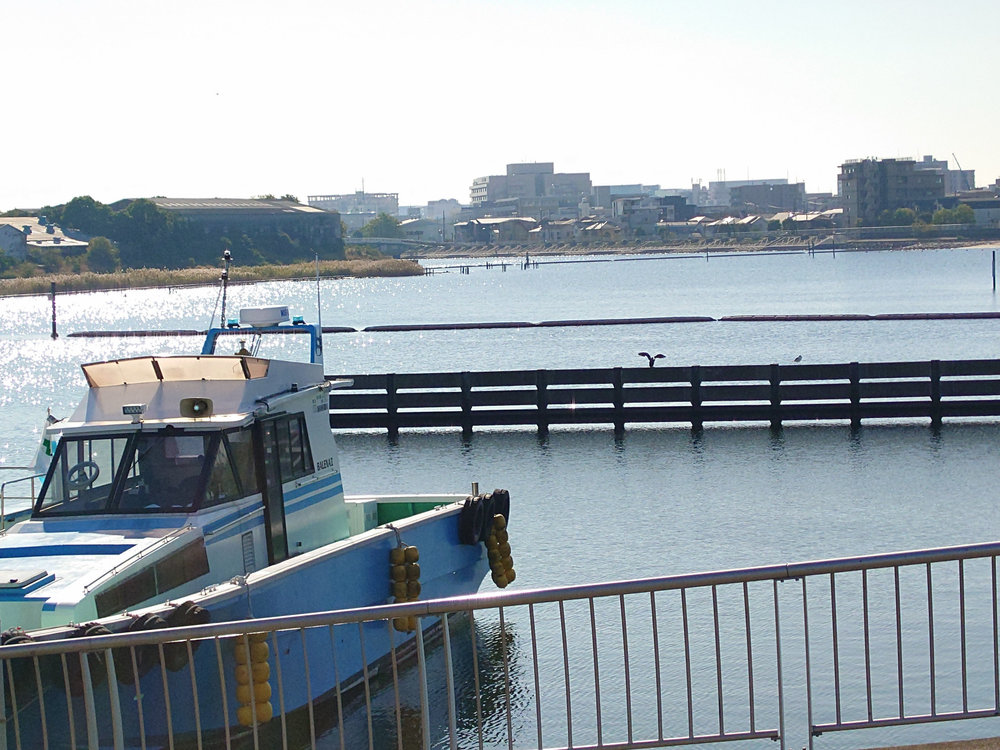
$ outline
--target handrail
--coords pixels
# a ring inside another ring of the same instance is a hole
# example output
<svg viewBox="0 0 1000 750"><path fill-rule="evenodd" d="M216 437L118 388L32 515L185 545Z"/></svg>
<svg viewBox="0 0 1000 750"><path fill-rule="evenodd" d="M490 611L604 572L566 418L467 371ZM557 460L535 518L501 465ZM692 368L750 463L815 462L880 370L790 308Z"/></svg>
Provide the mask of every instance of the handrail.
<svg viewBox="0 0 1000 750"><path fill-rule="evenodd" d="M349 710L371 713L376 692L395 704L397 732L403 711L417 710L425 747L449 738L452 747L481 744L487 718L493 727L490 742L558 748L615 746L618 750L770 738L784 748L810 746L817 734L1000 716L1000 608L997 565L1000 541L638 579L515 591L116 634L66 638L0 646L0 662L57 655L102 654L109 686L131 652L138 660L143 646L181 643L191 659L199 640L198 662L176 677L176 689L186 690L197 681L202 720L227 699L224 675L231 669L234 637L252 633L270 645L276 721L280 712L282 733L293 708L314 714L321 701L336 699L337 732L364 731L364 720L344 729L345 691L364 689L364 700ZM337 673L337 649L348 649L355 659L387 632L389 649L380 666ZM407 644L393 633L393 624L411 615L421 624ZM416 653L416 673L401 681L405 655ZM112 629L130 626L133 617L123 614L103 621ZM431 652L424 629L434 625L443 644ZM211 596L227 596L226 586L243 587L244 580L215 586ZM148 677L166 688L169 676L162 668ZM25 671L11 662L12 691ZM467 693L460 707L454 699L459 691L473 691L475 716ZM195 732L200 743L203 724L193 729L166 728L168 732ZM462 633L467 640L456 660L454 643ZM119 700L130 701L130 686Z"/></svg>
<svg viewBox="0 0 1000 750"><path fill-rule="evenodd" d="M0 531L6 530L6 509L5 505L7 497L6 486L28 481L31 482L30 496L19 496L11 499L29 499L32 507L36 499L35 488L35 480L40 477L44 477L45 473L33 473L33 474L0 483ZM35 471L35 467L20 467L0 466L0 469L30 471Z"/></svg>
<svg viewBox="0 0 1000 750"><path fill-rule="evenodd" d="M781 564L637 579L511 591L499 591L461 596L292 615L223 622L158 630L154 633L127 633L74 638L71 643L84 651L91 646L104 647L142 645L170 640L197 639L233 636L252 631L296 630L306 628L389 619L408 615L428 616L523 606L550 602L626 596L631 594L708 587L766 581L775 582L795 580L805 576L818 576L900 566L924 565L943 561L1000 557L1000 541ZM68 646L64 641L0 646L0 654L10 657L60 653ZM178 533L194 527L185 527L172 533Z"/></svg>
<svg viewBox="0 0 1000 750"><path fill-rule="evenodd" d="M106 579L115 575L122 569L126 568L138 560L151 554L161 547L166 546L176 539L197 528L191 524L187 524L172 530L123 560L112 568L103 572L96 578L83 586L84 593L88 593L100 583Z"/></svg>

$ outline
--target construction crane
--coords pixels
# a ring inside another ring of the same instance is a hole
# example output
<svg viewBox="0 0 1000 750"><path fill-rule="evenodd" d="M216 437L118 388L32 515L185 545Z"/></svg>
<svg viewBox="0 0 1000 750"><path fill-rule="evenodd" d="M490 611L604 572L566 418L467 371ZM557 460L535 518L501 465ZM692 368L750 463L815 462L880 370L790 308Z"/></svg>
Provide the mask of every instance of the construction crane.
<svg viewBox="0 0 1000 750"><path fill-rule="evenodd" d="M955 153L953 151L952 156L955 161L961 176L962 185L963 185L962 189L967 191L971 187L968 185L964 171Z"/></svg>

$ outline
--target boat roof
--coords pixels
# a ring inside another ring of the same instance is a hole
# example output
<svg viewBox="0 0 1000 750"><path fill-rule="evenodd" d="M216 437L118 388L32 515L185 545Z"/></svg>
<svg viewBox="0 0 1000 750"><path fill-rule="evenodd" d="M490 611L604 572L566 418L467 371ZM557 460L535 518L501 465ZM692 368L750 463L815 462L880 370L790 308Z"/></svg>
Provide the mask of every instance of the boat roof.
<svg viewBox="0 0 1000 750"><path fill-rule="evenodd" d="M85 364L82 368L90 389L72 416L58 425L59 431L65 433L90 430L104 431L133 425L174 424L178 426L213 428L233 426L249 421L261 407L266 407L280 397L314 390L317 409L327 404L329 386L325 380L322 365L235 355L183 355L179 356L146 356ZM185 416L183 402L191 399L208 399L213 404L208 416ZM130 406L141 406L141 419L133 419Z"/></svg>
<svg viewBox="0 0 1000 750"><path fill-rule="evenodd" d="M109 386L170 381L215 380L233 381L248 380L267 377L270 360L255 357L209 355L205 356L172 356L166 357L148 356L98 362L81 365L90 388Z"/></svg>

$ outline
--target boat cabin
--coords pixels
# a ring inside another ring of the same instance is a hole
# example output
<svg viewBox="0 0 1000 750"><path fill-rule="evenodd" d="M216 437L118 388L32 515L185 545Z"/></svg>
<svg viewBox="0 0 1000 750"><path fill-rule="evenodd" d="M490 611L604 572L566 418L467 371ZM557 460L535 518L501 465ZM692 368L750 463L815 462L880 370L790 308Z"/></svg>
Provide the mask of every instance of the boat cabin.
<svg viewBox="0 0 1000 750"><path fill-rule="evenodd" d="M56 440L53 458L30 518L0 535L0 581L8 582L0 596L0 623L27 628L86 621L164 599L180 597L347 537L351 533L336 449L328 418L330 383L323 378L322 364L265 359L253 356L204 354L199 356L141 357L82 365L90 389L72 417L49 427L49 438Z"/></svg>

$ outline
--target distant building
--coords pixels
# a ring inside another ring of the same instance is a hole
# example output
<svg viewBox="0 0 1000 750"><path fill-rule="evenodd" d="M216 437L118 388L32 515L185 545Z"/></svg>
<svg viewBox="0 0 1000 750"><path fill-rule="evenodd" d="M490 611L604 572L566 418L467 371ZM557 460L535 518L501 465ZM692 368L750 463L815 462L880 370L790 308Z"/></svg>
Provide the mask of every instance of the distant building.
<svg viewBox="0 0 1000 750"><path fill-rule="evenodd" d="M374 193L359 191L352 194L328 195L313 195L306 197L309 206L324 210L338 212L349 233L358 230L381 213L396 217L399 210L398 193Z"/></svg>
<svg viewBox="0 0 1000 750"><path fill-rule="evenodd" d="M922 211L931 211L944 196L944 179L940 173L930 170L918 170L913 159L870 159L850 160L841 165L841 172L838 176L838 191L844 211L845 226L876 226L883 211L893 211L899 208L911 208Z"/></svg>
<svg viewBox="0 0 1000 750"><path fill-rule="evenodd" d="M241 231L286 232L305 239L312 247L334 249L342 252L341 218L337 213L290 201L259 199L197 199L153 198L152 202L159 208L197 222L222 234L235 234Z"/></svg>
<svg viewBox="0 0 1000 750"><path fill-rule="evenodd" d="M840 208L841 204L840 197L832 193L806 193L806 203L809 211L823 211Z"/></svg>
<svg viewBox="0 0 1000 750"><path fill-rule="evenodd" d="M539 229L540 235L540 241L544 242L561 243L577 240L579 232L578 220L574 219L541 220Z"/></svg>
<svg viewBox="0 0 1000 750"><path fill-rule="evenodd" d="M698 208L688 203L684 196L664 196L645 195L641 196L621 197L613 199L611 216L629 235L637 237L650 237L656 235L658 225L664 222L687 221L695 215Z"/></svg>
<svg viewBox="0 0 1000 750"><path fill-rule="evenodd" d="M944 183L944 195L949 196L975 189L975 170L950 169L948 160L936 160L930 155L924 155L921 161L915 163L915 169L920 170L930 170L942 175Z"/></svg>
<svg viewBox="0 0 1000 750"><path fill-rule="evenodd" d="M532 231L536 229L538 224L533 218L525 217L504 217L502 218L481 218L459 223L454 226L456 241L463 242L498 243L516 242L521 243L533 240Z"/></svg>
<svg viewBox="0 0 1000 750"><path fill-rule="evenodd" d="M620 198L633 198L654 197L659 189L658 185L645 185L636 184L602 185L592 186L588 206L590 210L586 212L600 216L612 216L614 201Z"/></svg>
<svg viewBox="0 0 1000 750"><path fill-rule="evenodd" d="M736 181L710 181L707 192L706 201L704 205L728 207L733 206L731 193L733 189L754 186L767 186L788 185L788 180L784 178L778 179L767 179Z"/></svg>
<svg viewBox="0 0 1000 750"><path fill-rule="evenodd" d="M28 249L54 249L65 255L76 255L84 253L88 246L88 237L74 231L72 236L65 233L62 229L41 217L13 217L9 218L0 218L0 250L9 257L18 260L26 260Z"/></svg>
<svg viewBox="0 0 1000 750"><path fill-rule="evenodd" d="M0 226L0 250L7 256L16 260L22 261L26 258L27 250L27 237L30 231L27 233L13 224L3 223Z"/></svg>
<svg viewBox="0 0 1000 750"><path fill-rule="evenodd" d="M647 196L625 197L615 198L612 203L612 218L633 236L640 237L650 237L656 235L656 225L661 220L673 220L674 216L661 216L661 207L655 198Z"/></svg>
<svg viewBox="0 0 1000 750"><path fill-rule="evenodd" d="M1000 186L995 185L987 188L982 188L961 192L955 199L955 205L966 204L973 210L976 226L996 228L1000 227Z"/></svg>
<svg viewBox="0 0 1000 750"><path fill-rule="evenodd" d="M450 223L462 212L462 206L457 199L442 199L438 200L429 201L421 211L421 217L427 219L438 219Z"/></svg>
<svg viewBox="0 0 1000 750"><path fill-rule="evenodd" d="M438 243L451 237L445 237L446 226L439 220L415 218L401 221L399 227L405 239L425 242ZM448 226L449 235L454 231Z"/></svg>
<svg viewBox="0 0 1000 750"><path fill-rule="evenodd" d="M745 213L763 213L781 211L803 211L807 209L805 184L800 182L792 184L784 183L772 184L768 183L733 186L729 191L731 207Z"/></svg>
<svg viewBox="0 0 1000 750"><path fill-rule="evenodd" d="M470 189L470 199L473 208L488 207L502 202L516 199L521 215L535 215L547 218L576 217L581 200L591 194L591 183L589 173L555 173L553 162L509 164L505 175L493 175L475 178Z"/></svg>

